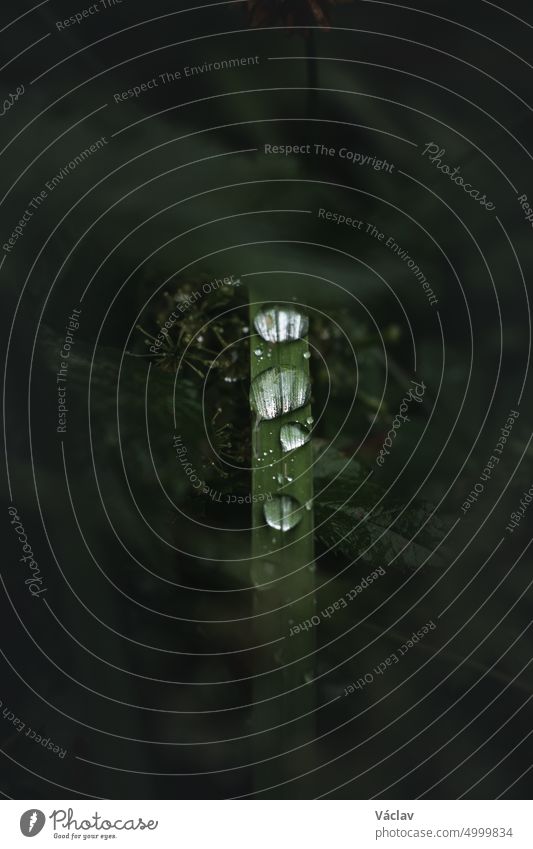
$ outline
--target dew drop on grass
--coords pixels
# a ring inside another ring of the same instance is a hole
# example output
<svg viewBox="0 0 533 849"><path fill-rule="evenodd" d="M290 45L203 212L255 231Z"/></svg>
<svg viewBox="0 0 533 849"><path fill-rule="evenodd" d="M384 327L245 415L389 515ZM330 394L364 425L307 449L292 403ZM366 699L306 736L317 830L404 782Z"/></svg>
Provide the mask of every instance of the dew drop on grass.
<svg viewBox="0 0 533 849"><path fill-rule="evenodd" d="M309 360L311 357L311 352L307 351L303 354L304 359Z"/></svg>
<svg viewBox="0 0 533 849"><path fill-rule="evenodd" d="M290 496L284 495L275 495L272 500L264 505L264 513L267 524L274 529L285 532L290 530L297 526L302 518L302 511L300 503L295 499Z"/></svg>
<svg viewBox="0 0 533 849"><path fill-rule="evenodd" d="M301 370L283 367L278 367L265 370L253 380L250 391L250 403L257 416L258 421L276 419L282 415L301 408L308 403L311 389L308 376Z"/></svg>
<svg viewBox="0 0 533 849"><path fill-rule="evenodd" d="M281 447L284 452L288 452L300 447L301 447L309 441L311 434L307 427L297 422L291 422L281 426L280 435Z"/></svg>
<svg viewBox="0 0 533 849"><path fill-rule="evenodd" d="M279 343L298 340L307 335L309 328L309 320L307 316L296 308L277 305L263 307L257 314L254 321L255 327L258 333L266 342Z"/></svg>

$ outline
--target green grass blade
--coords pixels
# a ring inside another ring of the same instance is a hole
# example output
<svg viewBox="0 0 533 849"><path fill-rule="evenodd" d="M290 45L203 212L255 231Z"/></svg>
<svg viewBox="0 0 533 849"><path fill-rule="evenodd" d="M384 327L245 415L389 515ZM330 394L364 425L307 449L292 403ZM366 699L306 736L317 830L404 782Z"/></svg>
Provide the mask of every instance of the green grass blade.
<svg viewBox="0 0 533 849"><path fill-rule="evenodd" d="M294 422L310 427L312 412L310 403L273 420L258 423L252 418L253 435L252 478L253 507L252 556L251 571L254 587L254 626L255 644L264 646L260 653L260 665L255 674L273 670L271 674L256 676L254 686L253 730L256 734L270 727L274 730L256 735L255 755L259 760L312 741L315 736L315 694L313 681L315 640L314 628L302 629L295 635L295 629L312 618L316 611L315 592L313 526L313 455L310 441L288 453L282 450L280 436L282 425ZM254 322L262 304L253 291L250 298L251 360L251 377L252 381L268 369L287 368L301 371L309 381L309 347L307 337L289 342L268 343L255 332ZM291 755L257 766L255 770L255 789L260 790L305 772L312 764L312 744ZM302 506L300 523L289 531L275 530L265 522L265 505L279 494L291 496ZM309 797L303 780L264 794L277 798Z"/></svg>

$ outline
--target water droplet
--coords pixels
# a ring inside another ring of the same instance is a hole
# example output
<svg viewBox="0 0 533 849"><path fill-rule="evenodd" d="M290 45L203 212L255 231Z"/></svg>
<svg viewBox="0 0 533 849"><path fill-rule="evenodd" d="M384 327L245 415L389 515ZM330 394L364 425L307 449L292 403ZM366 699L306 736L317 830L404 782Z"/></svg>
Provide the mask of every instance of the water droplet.
<svg viewBox="0 0 533 849"><path fill-rule="evenodd" d="M306 503L305 508L307 511L311 511L313 507L313 502L314 501L310 500Z"/></svg>
<svg viewBox="0 0 533 849"><path fill-rule="evenodd" d="M306 421L307 425L311 426L314 422L314 418L311 416L306 419Z"/></svg>
<svg viewBox="0 0 533 849"><path fill-rule="evenodd" d="M302 511L301 506L298 501L290 496L283 495L273 496L272 500L264 505L264 513L267 524L271 527L284 532L291 530L298 525L302 518Z"/></svg>
<svg viewBox="0 0 533 849"><path fill-rule="evenodd" d="M277 477L278 483L281 485L285 485L293 482L293 478L289 476L286 474L279 473Z"/></svg>
<svg viewBox="0 0 533 849"><path fill-rule="evenodd" d="M300 447L307 443L309 440L311 435L307 427L297 422L292 422L282 425L280 432L281 447L284 452L288 452Z"/></svg>
<svg viewBox="0 0 533 849"><path fill-rule="evenodd" d="M254 322L256 330L263 339L268 342L277 343L297 340L307 335L309 327L309 321L307 316L294 307L287 307L275 305L270 307L263 307L256 316Z"/></svg>
<svg viewBox="0 0 533 849"><path fill-rule="evenodd" d="M310 381L303 371L289 368L271 368L261 373L253 380L250 391L250 401L252 408L256 413L258 420L271 420L300 408L308 403L310 395Z"/></svg>
<svg viewBox="0 0 533 849"><path fill-rule="evenodd" d="M262 352L261 348L257 348L254 350L254 354L258 357L260 357L262 353Z"/></svg>
<svg viewBox="0 0 533 849"><path fill-rule="evenodd" d="M309 360L311 357L311 353L310 351L306 351L303 355L304 359Z"/></svg>

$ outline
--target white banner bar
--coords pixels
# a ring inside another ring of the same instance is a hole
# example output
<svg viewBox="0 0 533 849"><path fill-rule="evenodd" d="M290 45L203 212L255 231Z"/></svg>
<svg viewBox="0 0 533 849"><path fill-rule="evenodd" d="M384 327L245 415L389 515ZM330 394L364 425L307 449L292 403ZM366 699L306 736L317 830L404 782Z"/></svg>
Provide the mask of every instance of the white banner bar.
<svg viewBox="0 0 533 849"><path fill-rule="evenodd" d="M9 801L0 803L0 821L1 847L28 846L28 840L35 837L35 847L76 843L82 845L136 847L224 849L324 849L336 846L357 849L400 847L407 849L434 849L450 847L491 847L505 849L533 849L530 802L524 801L275 801L244 800L240 801L61 801Z"/></svg>

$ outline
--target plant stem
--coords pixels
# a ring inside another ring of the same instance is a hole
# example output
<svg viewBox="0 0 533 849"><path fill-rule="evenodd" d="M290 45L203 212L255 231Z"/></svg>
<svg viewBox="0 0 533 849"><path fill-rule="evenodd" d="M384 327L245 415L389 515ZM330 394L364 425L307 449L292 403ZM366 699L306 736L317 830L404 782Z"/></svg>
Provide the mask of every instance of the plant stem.
<svg viewBox="0 0 533 849"><path fill-rule="evenodd" d="M260 667L255 669L254 689L253 730L256 734L255 759L259 761L309 742L299 752L258 765L254 768L254 784L256 791L271 787L288 778L298 776L310 768L315 730L315 695L313 682L315 639L314 627L291 636L291 629L315 615L314 543L313 538L313 461L311 441L287 454L281 449L280 434L282 425L291 422L305 423L311 416L311 404L272 421L253 422L252 489L252 554L251 573L254 586L254 643L265 647L258 652ZM257 333L251 336L251 380L269 368L286 367L303 370L309 380L309 360L303 356L308 350L307 339L276 344L266 343ZM290 531L277 531L265 522L265 499L279 494L293 496L303 507L299 524ZM309 798L306 781L301 780L260 795L267 797ZM252 290L250 298L250 328L254 330L254 319L261 306ZM274 730L257 734L269 728Z"/></svg>

